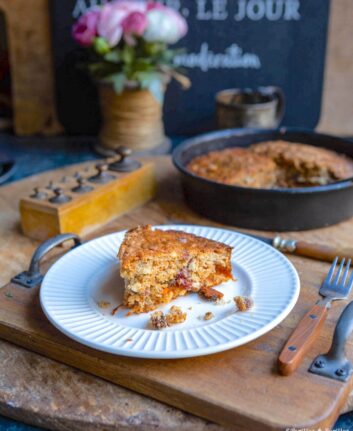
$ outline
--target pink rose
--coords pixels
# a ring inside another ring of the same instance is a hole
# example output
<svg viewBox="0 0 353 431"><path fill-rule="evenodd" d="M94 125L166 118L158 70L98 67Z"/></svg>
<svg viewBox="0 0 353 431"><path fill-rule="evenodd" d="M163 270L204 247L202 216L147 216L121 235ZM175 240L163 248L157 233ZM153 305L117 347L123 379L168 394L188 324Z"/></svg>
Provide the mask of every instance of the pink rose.
<svg viewBox="0 0 353 431"><path fill-rule="evenodd" d="M100 15L100 11L97 9L91 9L81 16L77 22L73 25L72 30L72 35L75 41L81 45L86 47L92 45L94 39L97 35L97 26Z"/></svg>
<svg viewBox="0 0 353 431"><path fill-rule="evenodd" d="M145 13L146 9L146 2L121 0L117 0L106 4L101 8L101 13L98 25L98 34L102 37L106 39L111 48L112 47L116 46L120 41L123 35L123 22L131 13L136 12Z"/></svg>
<svg viewBox="0 0 353 431"><path fill-rule="evenodd" d="M147 6L147 11L149 11L155 9L162 9L166 7L164 6L160 3L153 1L148 1Z"/></svg>
<svg viewBox="0 0 353 431"><path fill-rule="evenodd" d="M129 15L123 20L122 25L123 30L126 35L133 35L142 36L147 27L147 19L145 14L140 12L135 11L137 12L133 12Z"/></svg>

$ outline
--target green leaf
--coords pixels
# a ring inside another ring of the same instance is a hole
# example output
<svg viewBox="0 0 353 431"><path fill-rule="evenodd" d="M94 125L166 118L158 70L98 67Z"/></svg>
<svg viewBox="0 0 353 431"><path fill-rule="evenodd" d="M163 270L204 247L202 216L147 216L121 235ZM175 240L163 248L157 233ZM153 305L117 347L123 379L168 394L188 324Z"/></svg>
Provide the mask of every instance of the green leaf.
<svg viewBox="0 0 353 431"><path fill-rule="evenodd" d="M162 55L161 58L164 62L172 62L175 56L175 55L174 51L170 50L165 50Z"/></svg>
<svg viewBox="0 0 353 431"><path fill-rule="evenodd" d="M121 62L121 53L117 50L113 50L106 54L104 57L105 60L110 62L117 63Z"/></svg>
<svg viewBox="0 0 353 431"><path fill-rule="evenodd" d="M121 58L124 63L128 65L129 65L133 62L135 55L134 49L133 47L126 44L123 49L121 54Z"/></svg>
<svg viewBox="0 0 353 431"><path fill-rule="evenodd" d="M97 37L96 39L95 37L94 43L93 45L96 52L97 53L103 55L109 53L110 49L108 42L103 38L101 37Z"/></svg>
<svg viewBox="0 0 353 431"><path fill-rule="evenodd" d="M159 103L163 103L164 94L164 90L162 80L162 75L157 72L140 72L135 74L135 76L142 88L148 89L153 95Z"/></svg>
<svg viewBox="0 0 353 431"><path fill-rule="evenodd" d="M111 76L117 73L121 73L121 66L120 64L105 62L100 62L96 63L91 63L88 67L89 71L94 78L100 80L98 79L103 79Z"/></svg>
<svg viewBox="0 0 353 431"><path fill-rule="evenodd" d="M160 55L166 49L166 45L162 43L158 42L146 42L143 47L143 49L145 53L148 56L153 56Z"/></svg>
<svg viewBox="0 0 353 431"><path fill-rule="evenodd" d="M125 83L126 82L126 78L125 74L121 73L117 73L119 74L115 74L109 77L108 80L113 83L113 85L115 92L119 94L123 92Z"/></svg>
<svg viewBox="0 0 353 431"><path fill-rule="evenodd" d="M139 72L142 72L155 71L155 66L151 61L150 59L138 59L133 63L132 68L135 74Z"/></svg>
<svg viewBox="0 0 353 431"><path fill-rule="evenodd" d="M156 80L151 81L150 85L148 87L149 90L157 100L160 104L163 104L164 95L164 91L162 83L160 80L154 79Z"/></svg>

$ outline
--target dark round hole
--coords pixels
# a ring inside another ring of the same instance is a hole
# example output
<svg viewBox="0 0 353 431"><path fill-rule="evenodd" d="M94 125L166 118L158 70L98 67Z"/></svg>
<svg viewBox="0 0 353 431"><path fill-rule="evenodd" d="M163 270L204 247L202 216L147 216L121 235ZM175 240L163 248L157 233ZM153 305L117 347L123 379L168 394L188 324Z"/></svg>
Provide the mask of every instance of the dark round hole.
<svg viewBox="0 0 353 431"><path fill-rule="evenodd" d="M290 346L287 348L291 351L296 351L297 350L296 346Z"/></svg>

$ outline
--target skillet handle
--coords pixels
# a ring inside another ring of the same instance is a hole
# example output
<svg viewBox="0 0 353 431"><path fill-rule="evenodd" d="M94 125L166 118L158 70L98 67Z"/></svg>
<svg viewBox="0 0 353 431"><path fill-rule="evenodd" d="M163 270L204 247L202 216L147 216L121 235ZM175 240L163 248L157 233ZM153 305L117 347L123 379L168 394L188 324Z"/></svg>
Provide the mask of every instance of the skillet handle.
<svg viewBox="0 0 353 431"><path fill-rule="evenodd" d="M20 285L27 288L32 288L40 285L43 279L43 275L40 272L40 263L43 257L50 251L54 248L69 240L73 240L75 245L71 248L74 248L82 244L80 237L75 234L61 234L49 239L43 243L38 247L33 255L30 265L28 270L21 273L15 276L11 281L12 283Z"/></svg>

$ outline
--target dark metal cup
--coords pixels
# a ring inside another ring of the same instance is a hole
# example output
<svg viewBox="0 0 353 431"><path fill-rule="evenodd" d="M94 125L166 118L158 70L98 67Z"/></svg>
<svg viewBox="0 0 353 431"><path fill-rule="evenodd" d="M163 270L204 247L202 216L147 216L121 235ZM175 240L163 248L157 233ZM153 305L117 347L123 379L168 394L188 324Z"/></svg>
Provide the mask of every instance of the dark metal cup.
<svg viewBox="0 0 353 431"><path fill-rule="evenodd" d="M247 89L230 89L222 91L216 94L217 116L218 127L221 129L238 128L277 128L284 116L285 102L283 93L280 88L272 86L260 87L255 90Z"/></svg>

